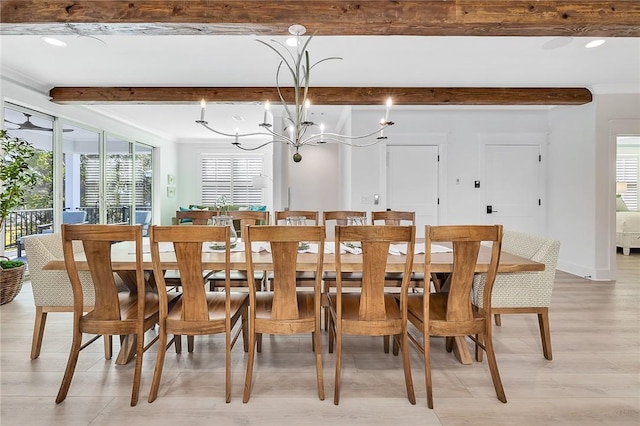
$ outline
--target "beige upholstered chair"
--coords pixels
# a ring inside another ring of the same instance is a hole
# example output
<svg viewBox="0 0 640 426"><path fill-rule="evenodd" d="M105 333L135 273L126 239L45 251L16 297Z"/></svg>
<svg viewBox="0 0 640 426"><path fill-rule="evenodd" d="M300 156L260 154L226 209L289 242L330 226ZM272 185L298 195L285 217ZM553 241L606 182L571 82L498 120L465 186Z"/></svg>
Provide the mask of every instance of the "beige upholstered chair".
<svg viewBox="0 0 640 426"><path fill-rule="evenodd" d="M493 287L491 312L495 315L496 326L501 324L500 314L531 313L537 314L540 328L543 352L546 359L552 360L552 352L549 327L548 309L550 305L560 245L558 241L518 232L504 231L502 250L509 253L545 264L545 270L538 272L506 273L498 274ZM473 303L479 307L483 307L483 296L486 274L479 274L474 277L473 288Z"/></svg>
<svg viewBox="0 0 640 426"><path fill-rule="evenodd" d="M31 359L37 358L40 353L47 315L50 312L73 312L73 293L67 273L63 270L50 271L42 269L49 261L63 258L62 240L60 232L50 234L40 234L29 236L24 239L36 312L31 354ZM81 271L79 275L83 287L85 311L92 309L94 302L94 288L89 271ZM109 360L111 350L105 340L105 355ZM75 252L82 252L83 250L80 242L74 245Z"/></svg>

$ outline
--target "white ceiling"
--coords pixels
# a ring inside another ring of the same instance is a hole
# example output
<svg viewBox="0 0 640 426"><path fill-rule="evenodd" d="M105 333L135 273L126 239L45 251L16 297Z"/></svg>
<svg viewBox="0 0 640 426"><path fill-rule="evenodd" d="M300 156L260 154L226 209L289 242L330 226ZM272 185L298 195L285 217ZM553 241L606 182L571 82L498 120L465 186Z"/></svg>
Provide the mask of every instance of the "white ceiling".
<svg viewBox="0 0 640 426"><path fill-rule="evenodd" d="M320 36L316 36L309 45L311 63L330 56L343 57L340 61L323 62L312 70L310 96L313 101L313 86L476 87L585 87L596 93L640 92L640 38L608 38L603 46L591 49L583 47L591 38L507 37ZM60 36L67 44L67 48L57 48L44 43L39 36L0 36L0 69L7 77L27 83L46 93L53 86L273 86L279 58L269 49L256 41L257 36L102 36L98 38L82 36ZM89 105L89 107L163 137L184 141L210 138L213 134L194 123L199 117L199 105L112 105ZM227 132L255 130L253 123L262 122L263 107L259 105L225 104L207 106L207 121ZM336 122L342 107L312 107L316 114L315 121ZM244 116L244 124L232 120L233 116ZM286 37L259 37L264 40L276 39L283 42ZM289 80L282 79L283 86L290 85Z"/></svg>

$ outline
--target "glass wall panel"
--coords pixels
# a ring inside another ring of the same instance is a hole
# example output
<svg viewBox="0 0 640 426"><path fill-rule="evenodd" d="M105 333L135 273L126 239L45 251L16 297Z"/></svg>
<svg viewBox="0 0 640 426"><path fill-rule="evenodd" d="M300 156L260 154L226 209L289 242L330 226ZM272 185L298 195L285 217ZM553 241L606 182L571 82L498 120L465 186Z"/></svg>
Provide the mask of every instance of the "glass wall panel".
<svg viewBox="0 0 640 426"><path fill-rule="evenodd" d="M100 223L100 132L86 129L68 123L65 128L73 131L64 131L62 147L63 153L63 208L67 211L82 210L87 212L85 221L93 224Z"/></svg>
<svg viewBox="0 0 640 426"><path fill-rule="evenodd" d="M133 172L133 144L129 142L110 135L106 135L105 162L105 197L106 223L131 223L132 213L134 204L135 190L135 186Z"/></svg>

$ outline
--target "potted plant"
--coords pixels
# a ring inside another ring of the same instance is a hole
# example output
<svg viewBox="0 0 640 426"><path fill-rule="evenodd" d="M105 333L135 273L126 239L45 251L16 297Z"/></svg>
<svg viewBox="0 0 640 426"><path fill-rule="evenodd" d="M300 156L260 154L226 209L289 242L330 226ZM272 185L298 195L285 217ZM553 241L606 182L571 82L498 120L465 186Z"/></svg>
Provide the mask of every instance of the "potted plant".
<svg viewBox="0 0 640 426"><path fill-rule="evenodd" d="M25 190L36 184L37 173L29 166L29 160L36 154L36 149L28 142L24 139L10 136L6 130L0 130L0 184L1 188L0 197L0 230L10 211L18 207L24 203Z"/></svg>
<svg viewBox="0 0 640 426"><path fill-rule="evenodd" d="M0 130L0 233L4 234L3 230L5 221L10 211L23 204L25 192L28 188L36 184L37 173L29 167L28 161L36 154L35 148L26 140L8 135L7 130ZM6 257L2 256L5 260L0 260L0 305L12 301L21 289L25 266L23 262L18 260L10 260ZM0 248L4 250L4 243Z"/></svg>

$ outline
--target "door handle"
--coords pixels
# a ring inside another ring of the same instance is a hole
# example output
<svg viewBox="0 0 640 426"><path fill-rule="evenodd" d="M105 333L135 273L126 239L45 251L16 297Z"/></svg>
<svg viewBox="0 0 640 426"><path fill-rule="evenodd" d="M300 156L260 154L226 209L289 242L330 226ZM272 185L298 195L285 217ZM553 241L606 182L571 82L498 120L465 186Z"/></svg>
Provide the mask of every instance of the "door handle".
<svg viewBox="0 0 640 426"><path fill-rule="evenodd" d="M489 214L496 213L499 211L494 210L492 206L493 205L487 205L486 208L486 213Z"/></svg>

